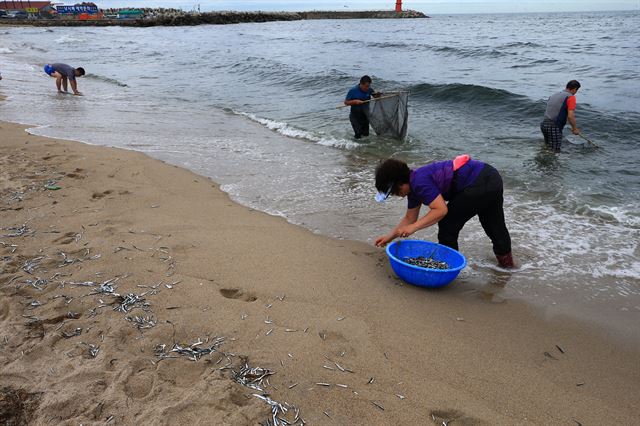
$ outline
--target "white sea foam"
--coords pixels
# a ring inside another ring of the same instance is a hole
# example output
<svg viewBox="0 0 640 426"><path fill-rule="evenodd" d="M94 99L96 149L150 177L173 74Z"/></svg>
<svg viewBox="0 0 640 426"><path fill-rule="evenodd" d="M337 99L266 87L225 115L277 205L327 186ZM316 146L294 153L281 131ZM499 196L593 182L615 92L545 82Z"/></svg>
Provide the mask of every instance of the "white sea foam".
<svg viewBox="0 0 640 426"><path fill-rule="evenodd" d="M5 47L0 47L0 54L10 54L15 52L9 48Z"/></svg>
<svg viewBox="0 0 640 426"><path fill-rule="evenodd" d="M578 218L573 214L561 212L544 203L526 203L526 211L516 199L510 199L505 202L508 225L512 233L512 238L517 249L534 254L527 262L535 267L535 273L538 278L551 278L555 281L580 281L583 288L598 286L601 280L617 282L623 280L640 281L640 260L637 255L640 232L637 227L629 225L628 214L618 211L617 220L602 221L600 216ZM640 296L640 285L628 287L627 291Z"/></svg>
<svg viewBox="0 0 640 426"><path fill-rule="evenodd" d="M324 146L347 149L353 149L361 145L355 142L343 139L338 139L317 134L297 128L287 123L259 117L253 114L234 110L233 113L247 117L247 118L283 135L289 137L307 140L317 143Z"/></svg>

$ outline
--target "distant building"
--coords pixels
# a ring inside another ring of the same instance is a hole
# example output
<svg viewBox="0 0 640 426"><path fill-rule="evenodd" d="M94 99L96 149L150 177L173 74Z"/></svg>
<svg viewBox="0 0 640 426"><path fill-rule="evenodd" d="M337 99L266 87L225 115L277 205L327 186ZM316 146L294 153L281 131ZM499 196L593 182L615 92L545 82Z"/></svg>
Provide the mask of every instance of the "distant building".
<svg viewBox="0 0 640 426"><path fill-rule="evenodd" d="M102 13L96 4L91 2L84 2L71 5L56 5L56 9L58 16L62 19L77 19L81 20L102 19Z"/></svg>
<svg viewBox="0 0 640 426"><path fill-rule="evenodd" d="M127 9L125 10L119 10L117 15L117 19L141 19L145 13L141 10L137 9Z"/></svg>
<svg viewBox="0 0 640 426"><path fill-rule="evenodd" d="M78 3L80 4L68 5L56 5L56 9L58 14L65 15L65 14L72 15L78 15L84 13L98 13L99 11L98 6L93 3Z"/></svg>
<svg viewBox="0 0 640 426"><path fill-rule="evenodd" d="M2 0L0 3L0 10L25 12L30 16L46 15L54 13L54 9L50 1L25 1L17 0L10 1Z"/></svg>

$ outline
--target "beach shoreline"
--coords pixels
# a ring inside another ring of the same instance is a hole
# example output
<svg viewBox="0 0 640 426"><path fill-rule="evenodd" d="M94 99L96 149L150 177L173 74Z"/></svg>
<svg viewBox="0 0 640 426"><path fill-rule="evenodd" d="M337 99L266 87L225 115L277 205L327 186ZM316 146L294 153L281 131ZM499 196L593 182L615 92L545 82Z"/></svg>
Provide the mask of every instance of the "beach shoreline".
<svg viewBox="0 0 640 426"><path fill-rule="evenodd" d="M638 415L638 342L610 341L602 330L566 317L548 318L525 302L509 300L498 302L452 286L438 292L406 286L395 279L382 251L366 244L321 236L277 218L236 204L209 179L137 152L29 135L21 125L0 122L2 172L0 210L3 271L0 277L0 359L3 394L0 413L8 412L9 390L27 392L19 414L37 424L107 421L165 424L180 422L253 425L269 418L269 406L251 394L264 393L233 382L231 371L246 362L275 372L263 389L273 400L296 405L309 425L331 420L337 424L438 424L452 419L461 424L598 424L611 421L631 425ZM191 343L215 336L226 338L217 351L196 361L158 357L157 344ZM145 294L146 307L142 301L128 312L113 311L116 300L108 292L87 295L114 278L118 294Z"/></svg>

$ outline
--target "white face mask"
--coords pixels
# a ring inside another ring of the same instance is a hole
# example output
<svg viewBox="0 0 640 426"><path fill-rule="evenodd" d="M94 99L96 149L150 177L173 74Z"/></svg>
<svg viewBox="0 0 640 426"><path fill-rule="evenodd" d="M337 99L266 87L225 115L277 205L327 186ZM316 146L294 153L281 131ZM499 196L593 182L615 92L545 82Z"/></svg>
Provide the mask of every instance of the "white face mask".
<svg viewBox="0 0 640 426"><path fill-rule="evenodd" d="M390 195L394 185L391 185L387 191L386 193L380 192L377 193L375 197L375 200L378 202L384 202Z"/></svg>

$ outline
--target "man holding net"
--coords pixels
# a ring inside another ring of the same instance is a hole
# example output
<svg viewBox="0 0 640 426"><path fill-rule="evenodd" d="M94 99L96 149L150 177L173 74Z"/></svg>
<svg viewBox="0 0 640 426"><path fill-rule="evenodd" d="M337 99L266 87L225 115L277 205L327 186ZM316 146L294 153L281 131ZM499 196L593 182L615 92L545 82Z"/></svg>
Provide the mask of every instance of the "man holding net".
<svg viewBox="0 0 640 426"><path fill-rule="evenodd" d="M360 79L360 83L350 89L345 98L344 104L351 107L349 118L354 132L355 139L359 139L363 136L369 136L369 103L372 96L377 97L381 96L371 88L372 79L367 74Z"/></svg>

